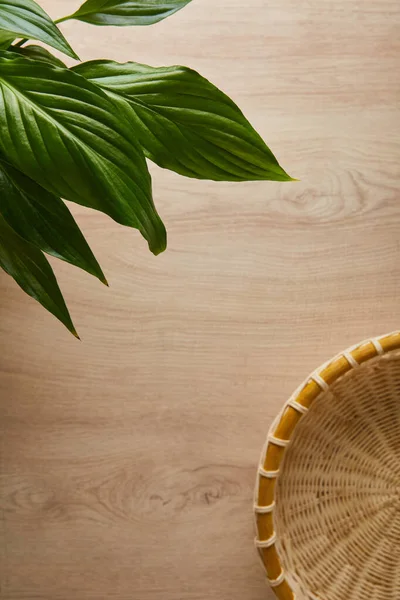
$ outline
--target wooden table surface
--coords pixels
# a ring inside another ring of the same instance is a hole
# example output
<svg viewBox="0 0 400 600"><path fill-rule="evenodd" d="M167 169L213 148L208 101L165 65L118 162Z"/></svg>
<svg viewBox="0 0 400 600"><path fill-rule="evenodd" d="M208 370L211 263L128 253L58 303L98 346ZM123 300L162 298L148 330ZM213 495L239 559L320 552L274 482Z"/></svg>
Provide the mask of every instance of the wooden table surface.
<svg viewBox="0 0 400 600"><path fill-rule="evenodd" d="M137 233L76 205L72 209L110 280L110 290L76 269L53 261L82 342L77 341L3 273L0 277L0 398L1 475L0 484L0 599L10 600L272 600L253 547L252 495L259 453L274 414L307 373L332 354L361 339L391 331L399 326L400 256L399 120L400 10L398 0L306 0L249 0L246 6L239 0L193 0L192 4L159 25L146 28L102 28L71 22L61 26L82 59L106 57L120 61L133 60L154 65L184 63L198 70L234 98L291 174L302 182L284 184L264 182L238 184L198 182L152 167L156 203L169 231L169 251L155 259ZM54 18L70 12L78 5L78 0L41 0Z"/></svg>

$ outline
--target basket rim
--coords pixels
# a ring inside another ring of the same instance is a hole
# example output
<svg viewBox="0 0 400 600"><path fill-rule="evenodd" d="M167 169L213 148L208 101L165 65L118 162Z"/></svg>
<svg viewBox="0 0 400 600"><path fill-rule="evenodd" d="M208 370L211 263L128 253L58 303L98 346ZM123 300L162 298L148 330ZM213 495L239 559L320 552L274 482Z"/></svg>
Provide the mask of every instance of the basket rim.
<svg viewBox="0 0 400 600"><path fill-rule="evenodd" d="M254 512L256 531L255 545L259 552L269 583L279 600L296 600L296 595L289 577L285 572L276 544L278 540L274 528L273 519L275 508L275 486L280 474L280 469L285 454L297 425L318 397L329 389L332 384L348 373L374 358L400 349L400 329L389 334L369 339L355 345L339 353L312 372L295 391L285 403L270 427L262 452L257 475L254 504ZM260 484L263 479L264 484L261 488ZM263 520L262 532L260 525ZM271 462L273 452L274 456Z"/></svg>

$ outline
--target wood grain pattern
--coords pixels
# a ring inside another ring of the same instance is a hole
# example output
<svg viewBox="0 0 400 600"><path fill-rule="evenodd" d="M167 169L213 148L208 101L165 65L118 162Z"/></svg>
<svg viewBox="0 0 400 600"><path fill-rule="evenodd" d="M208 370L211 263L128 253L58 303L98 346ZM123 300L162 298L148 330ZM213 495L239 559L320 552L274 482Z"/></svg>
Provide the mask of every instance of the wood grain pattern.
<svg viewBox="0 0 400 600"><path fill-rule="evenodd" d="M260 449L273 416L305 375L334 353L359 340L398 328L400 273L399 3L395 0L352 2L345 0L250 0L245 10L240 0L194 0L188 7L157 26L137 29L98 28L71 22L61 26L82 59L104 57L155 64L187 63L232 95L270 145L285 168L302 182L230 184L192 181L153 167L155 198L169 231L169 251L154 259L136 232L120 227L104 216L77 206L72 207L112 286L110 290L64 263L55 266L83 343L76 342L51 316L24 295L6 275L0 275L0 470L0 600L272 600L253 548L252 495ZM41 0L44 7L56 18L79 6L77 0Z"/></svg>

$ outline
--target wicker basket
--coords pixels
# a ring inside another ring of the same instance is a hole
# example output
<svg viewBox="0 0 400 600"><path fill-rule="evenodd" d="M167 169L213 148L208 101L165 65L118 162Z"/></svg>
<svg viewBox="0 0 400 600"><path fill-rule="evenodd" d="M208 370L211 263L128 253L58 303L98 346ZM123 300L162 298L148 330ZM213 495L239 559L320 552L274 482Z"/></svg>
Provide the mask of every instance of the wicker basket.
<svg viewBox="0 0 400 600"><path fill-rule="evenodd" d="M313 373L288 401L272 426L263 452L257 480L255 507L257 534L256 544L266 570L269 582L280 600L400 600L400 331L387 336L365 342L344 352Z"/></svg>

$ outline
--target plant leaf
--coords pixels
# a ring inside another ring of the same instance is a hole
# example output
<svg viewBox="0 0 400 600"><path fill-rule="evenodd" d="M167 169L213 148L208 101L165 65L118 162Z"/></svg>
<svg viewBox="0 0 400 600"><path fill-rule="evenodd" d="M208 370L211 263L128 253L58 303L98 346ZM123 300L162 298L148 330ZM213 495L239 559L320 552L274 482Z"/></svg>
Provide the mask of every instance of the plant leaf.
<svg viewBox="0 0 400 600"><path fill-rule="evenodd" d="M0 30L11 35L11 39L19 37L39 40L57 49L72 58L79 59L61 32L52 20L42 8L33 0L0 0Z"/></svg>
<svg viewBox="0 0 400 600"><path fill-rule="evenodd" d="M0 159L0 212L8 223L18 235L43 251L83 269L106 283L104 275L80 230L67 207L60 198L44 189L31 179L5 162Z"/></svg>
<svg viewBox="0 0 400 600"><path fill-rule="evenodd" d="M43 62L59 67L63 68L67 68L65 64L61 60L56 57L45 48L41 46L37 45L30 45L28 46L20 47L12 46L8 49L10 51L28 58L39 61Z"/></svg>
<svg viewBox="0 0 400 600"><path fill-rule="evenodd" d="M0 53L0 150L5 160L55 195L104 212L120 223L137 228L147 240L152 251L156 254L164 250L166 245L166 235L164 226L154 207L151 194L151 181L144 156L129 122L115 108L101 89L70 70L58 68L9 53Z"/></svg>
<svg viewBox="0 0 400 600"><path fill-rule="evenodd" d="M6 49L12 42L15 38L15 36L7 31L0 29L0 49Z"/></svg>
<svg viewBox="0 0 400 600"><path fill-rule="evenodd" d="M168 17L186 6L192 0L87 0L74 14L69 17L75 19L97 25L116 25L120 26L145 25L150 25L158 22Z"/></svg>
<svg viewBox="0 0 400 600"><path fill-rule="evenodd" d="M11 228L4 218L0 214L0 267L10 275L26 293L35 299L62 322L74 335L78 337L52 269L46 258L41 251L24 240Z"/></svg>
<svg viewBox="0 0 400 600"><path fill-rule="evenodd" d="M73 70L105 89L119 106L123 100L130 105L130 118L146 155L160 166L190 177L205 179L234 181L257 180L287 181L291 179L281 167L272 152L253 128L233 101L198 73L185 67L169 67L155 68L131 62L123 64L110 61L94 61L77 65Z"/></svg>

